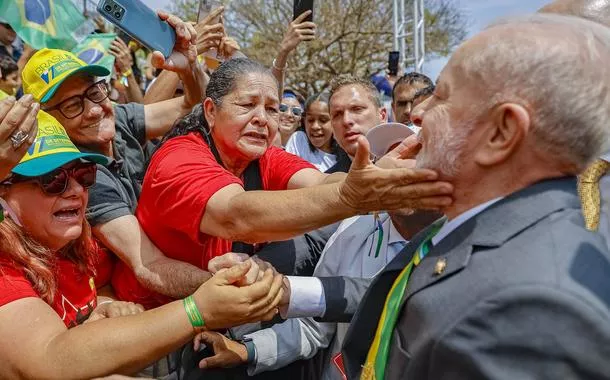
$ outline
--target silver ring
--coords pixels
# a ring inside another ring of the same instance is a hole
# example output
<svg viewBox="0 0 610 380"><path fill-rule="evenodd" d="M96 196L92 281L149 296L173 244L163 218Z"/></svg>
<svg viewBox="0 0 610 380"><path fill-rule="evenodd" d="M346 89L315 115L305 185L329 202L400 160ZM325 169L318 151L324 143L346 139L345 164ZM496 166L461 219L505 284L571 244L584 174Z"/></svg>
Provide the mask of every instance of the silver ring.
<svg viewBox="0 0 610 380"><path fill-rule="evenodd" d="M29 135L28 133L21 131L23 130L18 130L17 132L13 133L10 137L10 139L14 149L17 149L28 139Z"/></svg>

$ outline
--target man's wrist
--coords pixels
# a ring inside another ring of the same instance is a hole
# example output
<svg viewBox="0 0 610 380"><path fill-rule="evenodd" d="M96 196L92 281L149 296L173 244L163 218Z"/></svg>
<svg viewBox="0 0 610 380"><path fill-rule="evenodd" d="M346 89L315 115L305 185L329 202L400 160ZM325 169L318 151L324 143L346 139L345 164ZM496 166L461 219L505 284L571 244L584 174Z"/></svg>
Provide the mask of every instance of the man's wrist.
<svg viewBox="0 0 610 380"><path fill-rule="evenodd" d="M255 362L256 354L256 348L251 338L244 337L240 343L245 347L246 351L246 363L250 365L254 363Z"/></svg>

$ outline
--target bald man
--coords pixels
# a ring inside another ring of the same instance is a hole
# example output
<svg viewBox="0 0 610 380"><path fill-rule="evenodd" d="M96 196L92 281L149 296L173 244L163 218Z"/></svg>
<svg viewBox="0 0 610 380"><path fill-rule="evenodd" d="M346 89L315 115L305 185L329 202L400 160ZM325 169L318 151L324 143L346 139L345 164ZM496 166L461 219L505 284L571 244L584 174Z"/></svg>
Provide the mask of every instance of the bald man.
<svg viewBox="0 0 610 380"><path fill-rule="evenodd" d="M610 29L584 19L546 14L539 14L494 24L458 48L441 73L433 96L412 110L412 121L422 128L419 136L422 147L416 158L417 166L433 169L454 186L454 204L441 210L446 216L416 236L374 280L360 304L344 341L342 361L349 379L481 380L486 379L609 379L610 368L610 254L602 237L585 229L576 188L576 175L607 148L604 143L610 138L610 65L600 65L598 60L610 61Z"/></svg>
<svg viewBox="0 0 610 380"><path fill-rule="evenodd" d="M597 231L606 238L606 242L610 248L610 151L604 153L583 172L579 179L579 192L587 228L593 231ZM563 14L587 19L601 24L610 27L610 0L557 0L543 7L540 12ZM606 61L599 64L608 64Z"/></svg>

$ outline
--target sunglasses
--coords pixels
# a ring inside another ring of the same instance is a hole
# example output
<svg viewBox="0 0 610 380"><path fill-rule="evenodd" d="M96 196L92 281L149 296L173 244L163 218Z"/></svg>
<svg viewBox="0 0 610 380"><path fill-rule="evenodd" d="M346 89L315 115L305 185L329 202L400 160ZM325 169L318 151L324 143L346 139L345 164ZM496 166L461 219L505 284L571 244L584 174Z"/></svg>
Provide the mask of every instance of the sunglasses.
<svg viewBox="0 0 610 380"><path fill-rule="evenodd" d="M289 110L291 111L292 115L298 117L302 116L303 112L303 110L299 107L291 107L287 105L282 103L279 107L280 112L285 113Z"/></svg>
<svg viewBox="0 0 610 380"><path fill-rule="evenodd" d="M83 163L69 169L59 168L51 172L41 176L35 177L28 177L17 175L13 175L1 184L10 185L22 182L28 182L32 181L37 182L45 194L54 196L63 194L68 187L70 178L72 178L80 185L84 188L88 188L95 184L97 168L95 163Z"/></svg>

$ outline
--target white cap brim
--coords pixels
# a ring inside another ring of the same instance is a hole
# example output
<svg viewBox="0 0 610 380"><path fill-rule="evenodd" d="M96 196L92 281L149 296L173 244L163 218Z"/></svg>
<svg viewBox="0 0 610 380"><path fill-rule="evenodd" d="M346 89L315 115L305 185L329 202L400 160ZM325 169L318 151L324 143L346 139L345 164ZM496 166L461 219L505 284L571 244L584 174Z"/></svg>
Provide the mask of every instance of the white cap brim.
<svg viewBox="0 0 610 380"><path fill-rule="evenodd" d="M384 123L372 128L366 135L366 137L369 142L371 148L371 152L377 157L380 157L384 155L389 151L391 147L401 142L408 137L416 133L405 124L397 123Z"/></svg>

